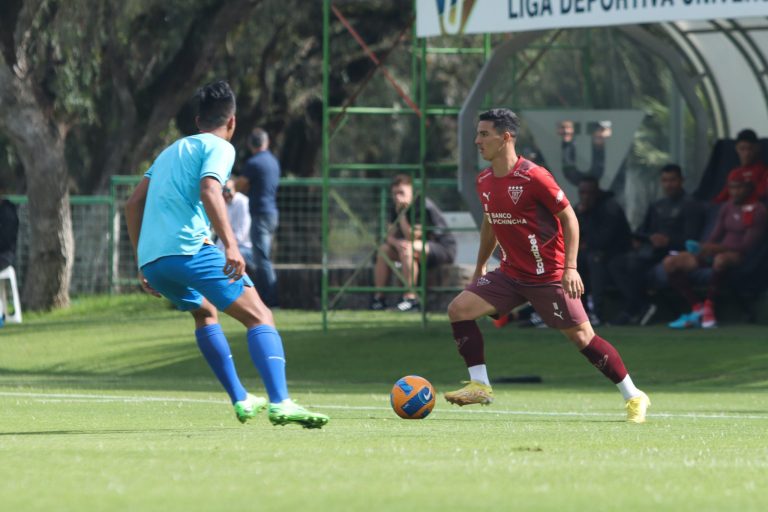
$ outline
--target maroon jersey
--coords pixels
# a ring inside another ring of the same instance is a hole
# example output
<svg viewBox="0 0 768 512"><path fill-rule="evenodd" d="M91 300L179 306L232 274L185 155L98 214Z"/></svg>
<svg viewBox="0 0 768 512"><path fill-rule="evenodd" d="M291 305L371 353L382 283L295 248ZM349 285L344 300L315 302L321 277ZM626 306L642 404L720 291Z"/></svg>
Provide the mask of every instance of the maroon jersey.
<svg viewBox="0 0 768 512"><path fill-rule="evenodd" d="M755 203L738 205L730 201L720 207L716 224L708 239L708 242L722 245L729 250L738 252L744 255L763 238L768 220L768 213L765 206L761 203Z"/></svg>
<svg viewBox="0 0 768 512"><path fill-rule="evenodd" d="M569 202L549 171L520 156L515 166L505 177L495 177L490 166L478 175L476 182L477 191L486 217L502 249L501 271L520 283L546 283L560 280L564 269L565 250L561 224L556 214L568 206Z"/></svg>

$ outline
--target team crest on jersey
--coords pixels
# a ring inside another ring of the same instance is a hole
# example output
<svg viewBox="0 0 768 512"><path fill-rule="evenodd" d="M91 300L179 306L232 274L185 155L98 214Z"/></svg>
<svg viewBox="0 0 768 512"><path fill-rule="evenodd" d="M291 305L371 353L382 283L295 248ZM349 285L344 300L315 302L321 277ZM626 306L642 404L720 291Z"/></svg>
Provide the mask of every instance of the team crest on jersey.
<svg viewBox="0 0 768 512"><path fill-rule="evenodd" d="M509 186L508 188L508 192L514 204L517 204L523 192L523 187L521 186Z"/></svg>

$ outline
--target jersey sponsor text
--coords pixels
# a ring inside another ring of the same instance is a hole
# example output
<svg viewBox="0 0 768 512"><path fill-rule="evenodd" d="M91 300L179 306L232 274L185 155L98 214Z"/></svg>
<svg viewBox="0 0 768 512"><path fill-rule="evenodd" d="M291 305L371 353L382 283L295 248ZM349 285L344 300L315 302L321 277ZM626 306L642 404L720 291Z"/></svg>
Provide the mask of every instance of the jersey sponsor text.
<svg viewBox="0 0 768 512"><path fill-rule="evenodd" d="M511 213L505 212L488 212L488 219L491 224L507 224L511 225L526 224L529 222L524 218L514 218Z"/></svg>
<svg viewBox="0 0 768 512"><path fill-rule="evenodd" d="M536 264L536 274L539 275L544 273L545 271L543 259L540 252L538 243L534 234L530 234L528 237L531 247L531 252L534 257Z"/></svg>

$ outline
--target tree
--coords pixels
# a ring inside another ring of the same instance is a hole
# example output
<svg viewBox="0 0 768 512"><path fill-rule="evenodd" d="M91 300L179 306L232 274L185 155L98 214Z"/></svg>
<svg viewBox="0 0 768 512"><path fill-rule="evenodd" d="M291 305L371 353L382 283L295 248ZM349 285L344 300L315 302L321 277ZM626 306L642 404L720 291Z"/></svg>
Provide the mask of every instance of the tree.
<svg viewBox="0 0 768 512"><path fill-rule="evenodd" d="M10 141L24 169L29 200L30 242L30 269L25 278L23 297L29 309L48 309L67 305L74 249L69 202L70 174L66 153L85 155L91 170L85 181L103 187L109 175L120 169L132 170L156 148L161 134L208 73L231 29L249 19L260 0L145 2L141 10L118 0L105 2L38 0L10 0L0 4L0 133ZM80 144L67 144L70 137Z"/></svg>
<svg viewBox="0 0 768 512"><path fill-rule="evenodd" d="M29 308L38 309L68 305L68 290L74 253L74 246L69 205L67 165L64 150L68 124L66 120L51 114L55 103L45 87L46 76L36 64L41 60L54 59L52 48L36 44L33 35L36 23L45 22L54 12L40 7L43 2L29 2L25 7L20 0L13 0L4 4L0 13L2 34L0 52L0 129L12 142L25 170L29 191L29 216L31 228L30 260L33 266L27 277L24 290L25 302Z"/></svg>

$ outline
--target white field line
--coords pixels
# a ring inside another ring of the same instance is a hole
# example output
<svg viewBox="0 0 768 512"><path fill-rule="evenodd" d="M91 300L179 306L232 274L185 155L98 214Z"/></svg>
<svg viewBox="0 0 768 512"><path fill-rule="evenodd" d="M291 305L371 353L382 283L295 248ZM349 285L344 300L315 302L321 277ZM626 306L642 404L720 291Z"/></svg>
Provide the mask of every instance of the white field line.
<svg viewBox="0 0 768 512"><path fill-rule="evenodd" d="M10 397L25 398L41 402L61 402L68 403L83 402L96 403L113 402L136 403L161 402L223 404L226 400L144 396L52 393L14 392L0 392L0 397ZM580 412L526 411L495 410L491 409L479 410L471 410L452 408L445 409L441 408L439 413L468 414L480 414L522 416L579 417L614 417L624 415L620 413ZM747 419L768 420L768 410L765 415L753 414L725 413L720 414L692 413L658 413L650 412L649 416L660 418L705 419ZM319 404L312 404L319 408L356 411L389 411L390 407L354 406Z"/></svg>

